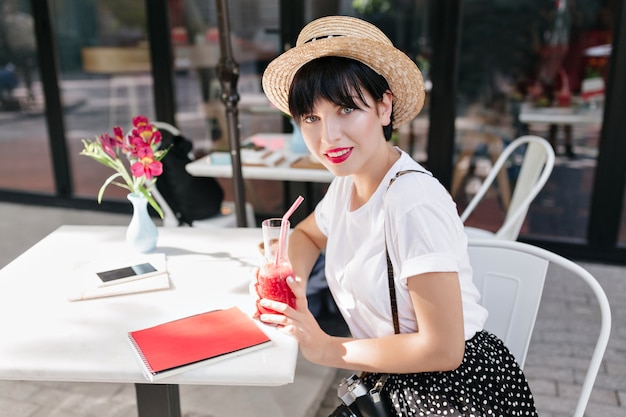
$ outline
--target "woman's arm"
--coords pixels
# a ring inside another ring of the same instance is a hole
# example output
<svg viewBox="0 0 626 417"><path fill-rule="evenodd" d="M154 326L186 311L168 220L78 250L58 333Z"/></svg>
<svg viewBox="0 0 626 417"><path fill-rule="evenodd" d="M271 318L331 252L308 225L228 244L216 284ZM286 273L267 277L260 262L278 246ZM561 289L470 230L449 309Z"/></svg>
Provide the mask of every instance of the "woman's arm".
<svg viewBox="0 0 626 417"><path fill-rule="evenodd" d="M464 334L461 295L457 273L430 273L408 278L408 285L419 328L417 332L409 334L392 335L380 338L362 339L333 337L324 333L310 317L298 307L297 311L283 304L279 305L269 302L268 307L285 312L284 316L276 315L261 317L262 320L284 325L286 331L298 339L302 353L308 360L325 366L374 372L408 373L416 372L445 371L457 368L462 360L464 352ZM296 280L290 284L300 303L300 299L305 297L303 284Z"/></svg>
<svg viewBox="0 0 626 417"><path fill-rule="evenodd" d="M461 362L464 352L464 340L463 317L459 281L456 273L430 273L408 278L408 285L419 328L417 332L409 334L393 335L376 339L357 339L332 342L329 344L341 361L353 369L376 372L394 372L401 373L416 372L445 371L457 368Z"/></svg>

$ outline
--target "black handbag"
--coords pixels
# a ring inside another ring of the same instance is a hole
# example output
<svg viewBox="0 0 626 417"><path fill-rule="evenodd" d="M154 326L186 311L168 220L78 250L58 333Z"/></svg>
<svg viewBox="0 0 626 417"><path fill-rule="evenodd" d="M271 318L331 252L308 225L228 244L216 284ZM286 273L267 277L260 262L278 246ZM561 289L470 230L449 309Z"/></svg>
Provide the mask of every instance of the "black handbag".
<svg viewBox="0 0 626 417"><path fill-rule="evenodd" d="M391 405L385 395L382 395L382 391L386 384L390 374L386 373L380 375L373 387L369 388L363 379L365 372L359 376L352 374L342 380L338 388L337 394L342 403L329 417L392 417ZM389 254L385 235L385 246L387 265L388 284L393 325L395 335L400 333L394 277L393 266ZM405 174L413 172L428 174L427 172L415 170L400 171L391 179L387 189L399 177Z"/></svg>

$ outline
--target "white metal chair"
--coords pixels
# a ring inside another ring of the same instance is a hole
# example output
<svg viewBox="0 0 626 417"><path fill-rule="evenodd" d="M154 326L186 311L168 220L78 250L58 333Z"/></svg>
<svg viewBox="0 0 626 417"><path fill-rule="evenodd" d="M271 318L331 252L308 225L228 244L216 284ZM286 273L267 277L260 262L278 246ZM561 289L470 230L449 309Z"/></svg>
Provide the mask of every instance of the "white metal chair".
<svg viewBox="0 0 626 417"><path fill-rule="evenodd" d="M221 207L220 213L212 217L193 221L193 227L201 227L205 228L216 227L237 227L237 223L236 212L234 202L230 201L223 201ZM163 226L168 227L175 227L179 226L179 220L172 209L157 188L153 187L151 191L152 195L161 207L164 215L163 222ZM151 123L159 129L165 130L173 135L182 135L181 131L173 125L165 122L156 121ZM246 201L245 206L246 220L248 227L256 227L255 215L253 205Z"/></svg>
<svg viewBox="0 0 626 417"><path fill-rule="evenodd" d="M497 177L506 174L503 170L511 155L522 146L527 145L517 180L507 210L504 222L498 230L494 233L481 229L470 227L465 228L469 237L479 238L494 237L507 240L516 240L526 216L531 203L545 185L554 167L555 157L554 151L548 141L538 136L526 135L516 139L507 146L497 160L477 192L460 216L464 224L469 217L479 204Z"/></svg>
<svg viewBox="0 0 626 417"><path fill-rule="evenodd" d="M609 340L611 325L611 311L606 294L594 276L577 264L559 255L541 248L520 242L495 239L470 239L469 244L470 260L474 274L474 281L482 296L481 304L488 310L489 315L484 328L501 338L523 368L536 319L549 264L558 265L584 281L590 288L599 304L601 319L600 331L587 370L573 416L582 417L585 410Z"/></svg>

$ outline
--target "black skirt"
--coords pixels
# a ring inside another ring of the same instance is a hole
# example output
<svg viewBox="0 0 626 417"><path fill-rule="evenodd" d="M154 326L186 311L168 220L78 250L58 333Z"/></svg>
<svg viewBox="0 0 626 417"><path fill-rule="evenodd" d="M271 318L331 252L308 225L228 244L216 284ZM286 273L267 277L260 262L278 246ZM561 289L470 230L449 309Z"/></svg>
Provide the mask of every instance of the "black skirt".
<svg viewBox="0 0 626 417"><path fill-rule="evenodd" d="M464 357L460 366L453 371L406 374L390 374L383 391L395 416L458 416L471 417L494 416L537 416L533 398L524 375L513 356L499 338L485 331L481 331L466 343ZM380 374L373 374L364 376L365 384L372 387Z"/></svg>

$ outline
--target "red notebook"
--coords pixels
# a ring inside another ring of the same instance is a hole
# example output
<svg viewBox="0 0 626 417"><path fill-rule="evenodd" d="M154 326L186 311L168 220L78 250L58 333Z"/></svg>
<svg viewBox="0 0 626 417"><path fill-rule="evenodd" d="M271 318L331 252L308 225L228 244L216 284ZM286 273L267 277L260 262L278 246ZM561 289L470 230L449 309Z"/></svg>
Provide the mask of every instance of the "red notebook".
<svg viewBox="0 0 626 417"><path fill-rule="evenodd" d="M176 374L211 362L251 351L260 348L268 346L271 340L257 325L252 319L236 307L222 310L217 310L191 316L168 322L152 327L130 332L128 335L135 352L138 356L145 376L152 381Z"/></svg>

